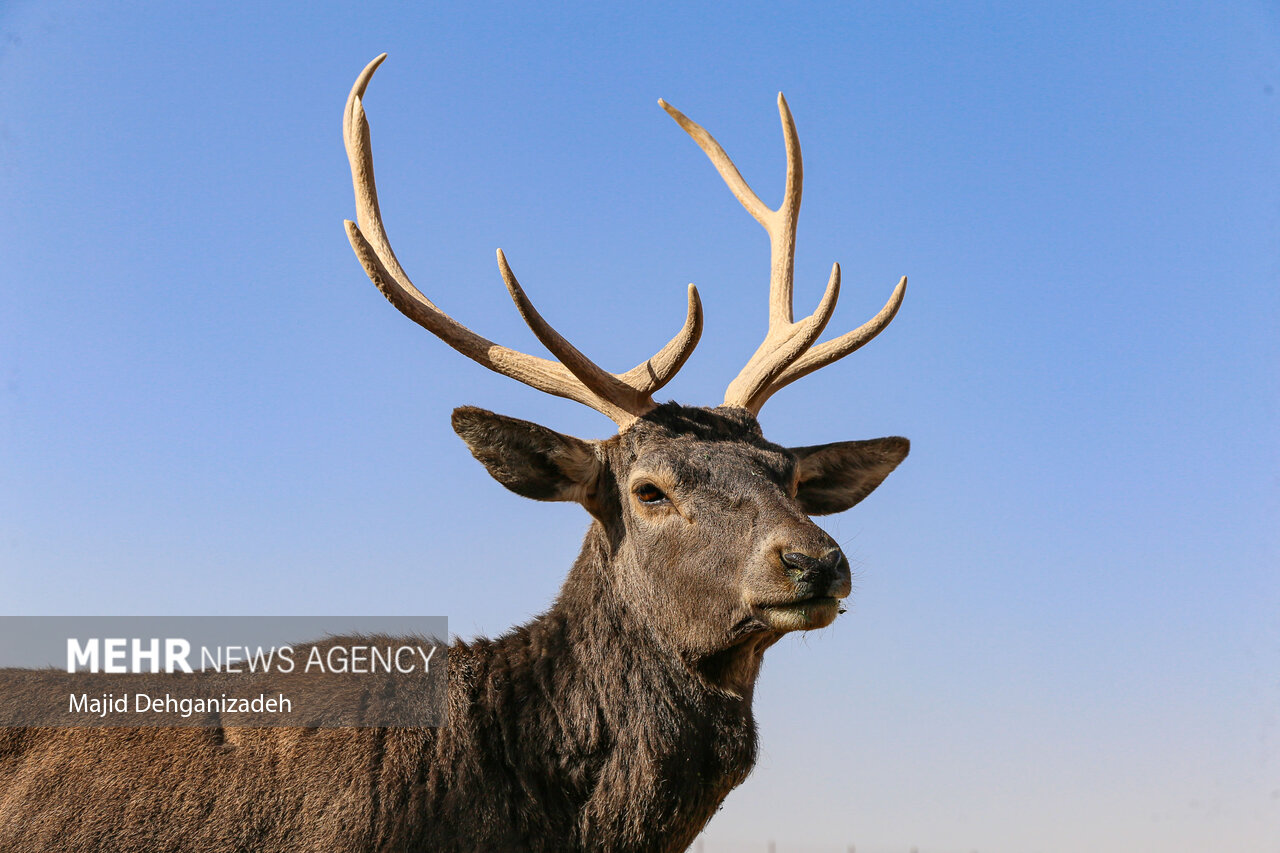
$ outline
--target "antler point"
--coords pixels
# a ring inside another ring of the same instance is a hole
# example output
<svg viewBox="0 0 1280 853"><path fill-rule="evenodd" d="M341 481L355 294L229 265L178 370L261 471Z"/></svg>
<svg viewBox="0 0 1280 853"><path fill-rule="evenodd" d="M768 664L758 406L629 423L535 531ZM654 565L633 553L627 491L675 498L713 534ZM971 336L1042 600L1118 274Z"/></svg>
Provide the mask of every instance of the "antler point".
<svg viewBox="0 0 1280 853"><path fill-rule="evenodd" d="M688 304L690 313L697 315L701 323L702 305L699 292L694 283L689 283L687 291Z"/></svg>
<svg viewBox="0 0 1280 853"><path fill-rule="evenodd" d="M376 57L368 63L358 79L366 85L381 64L387 58L388 54L384 52ZM363 92L363 86L361 86L359 91Z"/></svg>

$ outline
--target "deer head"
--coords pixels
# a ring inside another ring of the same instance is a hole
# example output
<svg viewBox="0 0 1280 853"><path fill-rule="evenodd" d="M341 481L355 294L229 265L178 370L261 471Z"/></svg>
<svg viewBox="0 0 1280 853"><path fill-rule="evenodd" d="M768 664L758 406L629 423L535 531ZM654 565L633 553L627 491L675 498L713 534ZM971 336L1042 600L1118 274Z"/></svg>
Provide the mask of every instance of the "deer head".
<svg viewBox="0 0 1280 853"><path fill-rule="evenodd" d="M556 361L525 354L491 342L450 318L414 287L392 251L379 212L366 115L361 100L383 54L365 68L352 89L345 112L344 135L354 183L359 223L345 222L351 245L373 283L400 311L469 358L535 388L588 405L617 422L619 433L605 441L583 440L531 423L468 407L454 411L453 427L495 479L516 493L539 500L577 501L594 517L603 554L583 569L606 577L568 579L614 599L674 653L716 682L752 680L726 652L745 648L757 653L786 632L830 625L850 590L850 566L837 544L809 518L846 510L874 490L908 453L908 440L894 437L788 449L765 440L755 415L776 390L864 345L890 323L905 293L905 276L882 311L858 329L815 346L834 309L839 292L840 268L835 264L825 293L813 314L795 322L792 315L793 255L802 184L801 156L795 126L784 98L778 98L788 160L782 206L770 210L750 188L721 147L704 129L667 104L659 102L707 154L736 197L769 234L772 249L768 332L715 409L655 403L653 396L686 362L702 331L702 310L696 287L689 285L685 325L656 355L623 374L604 371L551 328L530 302L499 249L498 268L518 311Z"/></svg>

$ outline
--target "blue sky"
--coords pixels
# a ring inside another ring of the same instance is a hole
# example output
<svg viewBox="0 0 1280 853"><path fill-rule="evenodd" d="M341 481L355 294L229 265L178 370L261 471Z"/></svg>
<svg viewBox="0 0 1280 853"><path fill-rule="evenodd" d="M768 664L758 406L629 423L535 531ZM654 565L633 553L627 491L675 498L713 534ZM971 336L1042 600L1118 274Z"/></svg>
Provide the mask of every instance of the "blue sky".
<svg viewBox="0 0 1280 853"><path fill-rule="evenodd" d="M652 352L679 327L686 282L698 283L707 315L702 344L667 392L681 402L714 404L764 333L768 243L690 140L655 105L661 96L715 133L767 203L782 192L782 147L773 97L784 90L797 120L807 168L796 261L798 311L812 310L834 260L845 274L832 334L871 316L903 273L912 283L895 324L865 350L776 394L761 415L768 436L789 445L902 433L914 441L910 459L862 506L823 522L855 560L855 604L830 630L785 641L769 653L757 696L762 761L705 832L705 848L858 851L1280 851L1280 376L1280 9L1273 3L1091 4L613 4L504 5L6 3L0 18L0 578L3 613L446 613L458 634L496 633L543 610L576 552L587 519L579 508L522 501L490 480L448 428L451 407L471 403L591 438L612 432L604 417L478 369L392 310L365 279L341 231L354 206L338 128L352 79L375 54L390 53L367 95L385 222L402 261L421 287L456 318L508 346L540 351L505 296L492 254L500 246L542 313L603 366L623 370Z"/></svg>

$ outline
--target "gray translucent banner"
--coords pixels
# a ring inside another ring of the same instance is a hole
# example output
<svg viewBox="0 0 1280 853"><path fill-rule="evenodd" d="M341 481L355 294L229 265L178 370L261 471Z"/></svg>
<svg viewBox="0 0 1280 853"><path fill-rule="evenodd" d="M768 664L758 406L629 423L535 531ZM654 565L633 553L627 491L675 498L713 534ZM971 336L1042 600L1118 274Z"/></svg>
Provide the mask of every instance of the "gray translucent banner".
<svg viewBox="0 0 1280 853"><path fill-rule="evenodd" d="M444 616L160 617L22 617L0 617L0 727L67 726L115 727L182 726L218 728L241 727L432 727L446 724L447 620Z"/></svg>

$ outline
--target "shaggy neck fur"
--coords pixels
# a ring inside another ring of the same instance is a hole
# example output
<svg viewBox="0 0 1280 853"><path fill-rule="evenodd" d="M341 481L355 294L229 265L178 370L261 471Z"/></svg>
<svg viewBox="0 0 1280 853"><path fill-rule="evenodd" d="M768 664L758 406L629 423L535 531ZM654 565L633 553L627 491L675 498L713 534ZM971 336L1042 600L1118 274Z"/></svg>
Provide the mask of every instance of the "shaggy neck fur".
<svg viewBox="0 0 1280 853"><path fill-rule="evenodd" d="M731 789L743 781L754 763L756 739L749 701L761 650L746 647L737 656L750 664L713 662L708 674L701 661L687 661L672 652L623 603L610 583L610 537L597 521L589 531L584 548L551 611L497 639L456 644L450 651L450 726L438 730L432 772L425 782L423 820L417 838L425 849L491 850L678 851L688 847ZM736 681L726 687L711 679L733 671ZM458 838L462 825L474 827L471 838Z"/></svg>

